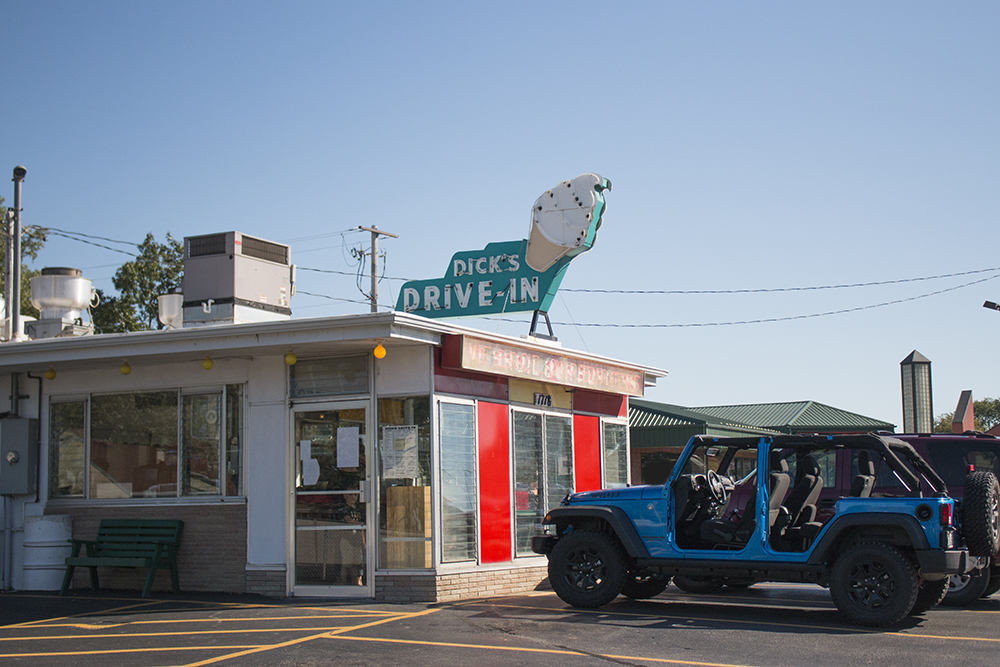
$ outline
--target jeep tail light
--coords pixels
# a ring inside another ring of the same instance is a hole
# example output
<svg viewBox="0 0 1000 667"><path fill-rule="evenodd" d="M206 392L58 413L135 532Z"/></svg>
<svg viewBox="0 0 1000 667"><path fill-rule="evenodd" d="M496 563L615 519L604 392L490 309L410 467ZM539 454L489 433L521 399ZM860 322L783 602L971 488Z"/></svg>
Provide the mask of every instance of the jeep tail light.
<svg viewBox="0 0 1000 667"><path fill-rule="evenodd" d="M943 503L941 506L941 524L945 526L950 526L953 522L953 503Z"/></svg>

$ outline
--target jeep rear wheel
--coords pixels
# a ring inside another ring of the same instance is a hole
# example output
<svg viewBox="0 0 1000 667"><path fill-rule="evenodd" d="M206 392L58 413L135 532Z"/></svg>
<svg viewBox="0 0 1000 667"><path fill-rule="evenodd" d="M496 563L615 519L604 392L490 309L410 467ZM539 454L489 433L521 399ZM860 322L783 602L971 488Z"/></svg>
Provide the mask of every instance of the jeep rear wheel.
<svg viewBox="0 0 1000 667"><path fill-rule="evenodd" d="M606 534L588 530L580 530L567 534L558 540L549 557L548 572L551 587L563 601L573 606L587 608L598 607L608 603L622 592L626 576L623 553L618 543Z"/></svg>
<svg viewBox="0 0 1000 667"><path fill-rule="evenodd" d="M629 573L625 579L622 591L622 594L632 599L648 599L656 596L663 592L670 583L670 577L657 573L647 573L640 574L634 573Z"/></svg>
<svg viewBox="0 0 1000 667"><path fill-rule="evenodd" d="M725 582L722 578L693 576L676 575L673 579L674 585L683 591L692 594L712 593L719 590L724 586Z"/></svg>
<svg viewBox="0 0 1000 667"><path fill-rule="evenodd" d="M932 581L925 580L920 584L916 601L909 615L920 615L940 604L947 594L949 590L949 578Z"/></svg>
<svg viewBox="0 0 1000 667"><path fill-rule="evenodd" d="M838 609L853 622L860 625L882 627L897 623L909 614L914 607L919 589L919 581L913 563L895 547L877 542L866 542L849 546L835 561L831 572L830 583L831 596Z"/></svg>
<svg viewBox="0 0 1000 667"><path fill-rule="evenodd" d="M992 579L989 566L975 569L967 573L949 577L949 590L943 602L947 606L965 606L979 599L987 589Z"/></svg>
<svg viewBox="0 0 1000 667"><path fill-rule="evenodd" d="M992 473L983 471L975 471L967 474L962 505L962 527L970 555L982 557L996 556L1000 547L1000 484Z"/></svg>

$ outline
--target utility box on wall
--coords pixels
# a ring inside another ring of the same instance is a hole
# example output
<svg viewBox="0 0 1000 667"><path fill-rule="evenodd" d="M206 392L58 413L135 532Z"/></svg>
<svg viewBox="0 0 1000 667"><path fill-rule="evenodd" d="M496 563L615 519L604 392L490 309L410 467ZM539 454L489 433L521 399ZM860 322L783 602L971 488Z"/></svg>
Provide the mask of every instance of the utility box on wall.
<svg viewBox="0 0 1000 667"><path fill-rule="evenodd" d="M39 421L33 418L0 418L0 495L13 495L32 494L37 493L39 437Z"/></svg>

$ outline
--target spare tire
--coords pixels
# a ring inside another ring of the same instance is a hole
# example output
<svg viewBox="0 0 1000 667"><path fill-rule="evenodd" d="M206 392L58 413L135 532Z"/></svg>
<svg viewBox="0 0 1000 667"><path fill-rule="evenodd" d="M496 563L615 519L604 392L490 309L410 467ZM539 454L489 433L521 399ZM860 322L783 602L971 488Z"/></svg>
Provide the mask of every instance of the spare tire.
<svg viewBox="0 0 1000 667"><path fill-rule="evenodd" d="M992 473L983 471L969 472L966 478L962 506L962 526L970 555L981 557L992 557L997 555L1000 550L1000 484Z"/></svg>

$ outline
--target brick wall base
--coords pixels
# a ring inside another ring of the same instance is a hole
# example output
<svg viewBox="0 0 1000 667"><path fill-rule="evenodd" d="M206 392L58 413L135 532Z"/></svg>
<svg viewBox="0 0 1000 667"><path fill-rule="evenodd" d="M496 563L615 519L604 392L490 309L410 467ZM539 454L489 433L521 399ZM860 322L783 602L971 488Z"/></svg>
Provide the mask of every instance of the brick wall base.
<svg viewBox="0 0 1000 667"><path fill-rule="evenodd" d="M268 597L287 597L286 582L286 572L283 567L279 569L247 569L246 576L246 593L260 595Z"/></svg>
<svg viewBox="0 0 1000 667"><path fill-rule="evenodd" d="M72 534L75 539L95 540L100 519L181 519L184 523L178 555L179 584L181 592L216 592L241 594L245 592L247 541L246 505L239 503L219 503L145 507L133 506L112 507L104 506L61 508L46 508L46 514L71 514L73 518ZM98 570L101 589L142 591L148 571L144 568L100 568ZM153 588L153 592L171 592L170 571L161 568L157 573ZM74 573L72 588L90 588L89 568L77 567Z"/></svg>
<svg viewBox="0 0 1000 667"><path fill-rule="evenodd" d="M375 600L393 603L428 603L492 597L548 589L546 566L520 568L479 570L457 573L380 573L375 576Z"/></svg>

